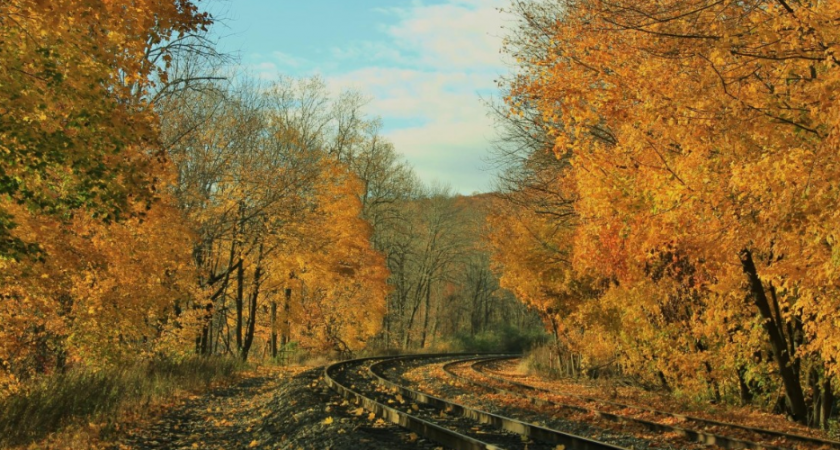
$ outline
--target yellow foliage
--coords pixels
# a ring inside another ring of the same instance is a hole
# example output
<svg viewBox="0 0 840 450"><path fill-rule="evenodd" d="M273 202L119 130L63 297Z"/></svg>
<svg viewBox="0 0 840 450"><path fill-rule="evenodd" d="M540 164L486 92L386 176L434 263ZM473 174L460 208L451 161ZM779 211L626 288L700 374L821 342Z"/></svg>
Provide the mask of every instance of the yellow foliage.
<svg viewBox="0 0 840 450"><path fill-rule="evenodd" d="M651 379L662 376L694 394L720 384L737 392L739 377L764 371L768 342L766 314L755 308L744 272L744 251L753 256L765 295L778 306L772 315L795 358L806 362L813 374L840 374L840 331L837 327L840 307L837 242L840 205L840 100L840 62L836 59L840 30L832 18L840 6L838 1L809 2L617 1L586 0L566 3L550 27L523 31L551 39L523 39L514 50L524 59L511 83L508 102L515 112L532 107L543 117L558 117L561 124L545 123L544 134L556 137L553 152L567 164L558 174L556 187L564 192L576 219L563 232L564 261L551 262L537 245L550 223L532 214L507 231L516 237L497 246L505 281L528 303L574 305L584 299L567 300L563 291L540 300L540 293L586 273L608 281L608 288L593 301L572 308L561 320L583 331L575 347L595 359L616 358L626 370ZM561 267L574 276L545 277ZM522 11L544 12L525 2Z"/></svg>

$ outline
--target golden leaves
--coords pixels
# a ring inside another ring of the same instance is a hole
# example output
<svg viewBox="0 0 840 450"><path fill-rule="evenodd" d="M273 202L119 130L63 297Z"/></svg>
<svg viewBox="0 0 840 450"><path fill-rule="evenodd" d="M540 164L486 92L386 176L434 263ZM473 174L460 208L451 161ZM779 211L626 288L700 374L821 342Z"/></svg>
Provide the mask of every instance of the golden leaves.
<svg viewBox="0 0 840 450"><path fill-rule="evenodd" d="M562 51L536 46L511 83L507 102L513 115L520 115L525 104L550 123L546 135L554 138L554 152L569 165L556 172L553 188L567 193L576 221L557 233L536 211L546 211L544 199L499 213L495 257L504 272L503 283L530 305L553 303L572 308L563 321L592 331L566 337L591 358L618 355L644 376L658 370L698 391L707 381L698 369L699 357L714 359L716 368L731 371L762 344L753 322L755 312L741 309L744 285L736 254L749 246L767 260L760 276L776 288L783 306L803 316L784 315L783 321L811 319L805 326L810 341L801 348L824 361L837 361L837 330L828 323L838 318L808 300L817 297L836 307L839 290L835 246L828 237L836 235L840 162L836 150L840 125L836 94L840 81L839 65L825 66L826 50L840 40L840 31L828 18L840 5L837 1L797 5L797 13L769 12L754 2L688 4L676 0L660 2L587 0L575 3L549 31ZM579 311L564 289L586 274L611 280L593 295L597 298ZM563 249L574 257L553 263L547 248ZM589 318L614 317L617 322L592 325ZM612 341L596 350L601 335Z"/></svg>

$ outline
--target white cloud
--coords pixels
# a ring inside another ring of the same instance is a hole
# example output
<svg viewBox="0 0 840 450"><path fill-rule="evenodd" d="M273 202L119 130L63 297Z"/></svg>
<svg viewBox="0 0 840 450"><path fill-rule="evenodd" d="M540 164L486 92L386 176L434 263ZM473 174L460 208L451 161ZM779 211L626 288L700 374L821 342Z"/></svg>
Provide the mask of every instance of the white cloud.
<svg viewBox="0 0 840 450"><path fill-rule="evenodd" d="M415 51L420 58L419 62L425 66L449 70L457 69L472 70L483 68L494 68L500 65L499 51L502 41L503 16L497 10L504 2L488 0L483 2L453 1L449 3L427 6L417 6L407 10L398 23L387 28L388 33L398 47Z"/></svg>
<svg viewBox="0 0 840 450"><path fill-rule="evenodd" d="M280 71L276 63L270 62L263 62L255 64L245 67L258 78L266 80L270 80L276 78L278 72Z"/></svg>
<svg viewBox="0 0 840 450"><path fill-rule="evenodd" d="M459 121L476 112L479 102L478 91L493 89L493 79L484 75L465 72L447 72L379 67L368 67L330 78L330 82L336 87L360 90L374 96L370 107L375 115L405 119L415 117L429 121Z"/></svg>
<svg viewBox="0 0 840 450"><path fill-rule="evenodd" d="M487 154L490 128L487 119L453 122L438 121L423 126L400 129L389 133L389 138L414 166L417 173L426 183L435 180L451 185L457 192L468 194L477 191L487 191L490 187L490 178L485 170L483 156ZM486 117L482 115L479 119Z"/></svg>
<svg viewBox="0 0 840 450"><path fill-rule="evenodd" d="M507 71L500 54L505 16L497 10L511 0L437 0L435 5L416 0L410 7L376 9L371 11L383 20L377 30L384 39L348 42L321 49L305 56L278 51L250 57L258 62L247 67L259 77L272 80L280 73L321 74L334 91L351 88L371 97L367 112L383 118L385 134L414 166L419 176L426 182L438 181L450 184L460 193L490 189L490 176L481 169L494 132L479 96L496 92L495 78Z"/></svg>
<svg viewBox="0 0 840 450"><path fill-rule="evenodd" d="M306 59L297 57L284 52L279 51L272 52L273 59L282 67L295 69L299 69L306 66L311 65L311 61Z"/></svg>
<svg viewBox="0 0 840 450"><path fill-rule="evenodd" d="M383 28L390 41L356 42L332 50L332 55L339 59L370 61L370 66L328 76L332 87L357 89L374 97L369 107L372 113L383 117L387 135L414 166L420 178L428 182L436 179L450 184L461 193L490 189L490 176L481 169L494 132L478 94L495 91L494 79L506 70L500 55L504 17L497 9L507 4L507 0L451 0L441 4L427 5L417 2L413 7L380 9L380 13L399 18L396 23ZM389 119L399 119L413 124L402 128L389 127Z"/></svg>
<svg viewBox="0 0 840 450"><path fill-rule="evenodd" d="M330 51L331 55L336 59L341 60L353 60L362 59L376 61L382 61L407 63L410 59L401 54L400 50L394 46L384 42L366 41L362 41L352 43L342 47L333 47Z"/></svg>

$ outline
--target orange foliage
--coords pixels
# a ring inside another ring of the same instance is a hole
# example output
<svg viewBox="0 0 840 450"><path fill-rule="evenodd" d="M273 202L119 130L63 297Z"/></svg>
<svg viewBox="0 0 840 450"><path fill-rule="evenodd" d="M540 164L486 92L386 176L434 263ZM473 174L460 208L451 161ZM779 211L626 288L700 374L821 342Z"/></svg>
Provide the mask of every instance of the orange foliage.
<svg viewBox="0 0 840 450"><path fill-rule="evenodd" d="M299 281L294 294L297 299L291 312L291 337L306 348L319 350L332 349L340 351L351 351L363 348L368 340L378 333L385 313L385 298L389 290L387 283L388 272L385 268L384 256L373 249L369 240L372 231L369 224L360 218L361 204L358 196L361 191L358 181L341 166L334 163L322 175L318 188L316 212L305 225L309 231L307 241L294 252L294 261L290 262L289 269L295 272Z"/></svg>
<svg viewBox="0 0 840 450"><path fill-rule="evenodd" d="M165 80L170 56L160 46L163 41L201 28L209 24L209 17L197 12L196 6L186 0L154 1L60 1L10 0L0 4L0 97L0 174L0 195L49 214L60 214L69 209L83 207L106 219L119 218L131 212L133 200L152 201L165 156L157 146L156 118L145 98L152 85L152 79ZM9 233L14 227L13 219L0 209L0 256L15 258L34 249Z"/></svg>
<svg viewBox="0 0 840 450"><path fill-rule="evenodd" d="M171 177L163 150L157 145L157 118L146 99L155 81L165 82L170 57L162 46L165 41L204 28L211 20L190 1L69 1L10 0L0 3L0 172L0 297L0 384L13 387L18 380L79 365L100 366L155 351L176 303L188 295L190 231L162 189Z"/></svg>
<svg viewBox="0 0 840 450"><path fill-rule="evenodd" d="M33 214L13 204L6 205L18 220L20 237L42 243L45 258L40 261L2 262L2 293L4 300L0 306L0 316L3 324L0 328L0 358L3 362L4 376L0 378L5 384L32 376L39 372L50 372L80 365L98 367L104 364L130 360L157 351L166 331L171 331L170 319L178 302L190 296L194 275L189 260L191 239L180 213L170 205L159 203L142 216L119 223L104 224L87 214L78 214L66 224L46 216Z"/></svg>
<svg viewBox="0 0 840 450"><path fill-rule="evenodd" d="M840 331L836 326L840 304L836 238L840 165L837 153L840 119L840 64L835 55L840 37L834 16L840 5L837 1L811 2L621 1L565 1L550 29L531 29L542 37L520 49L521 70L511 82L509 102L515 113L526 106L536 108L545 124L544 132L555 137L554 152L570 164L561 177L575 200L571 267L579 274L596 274L612 281L609 289L592 308L598 312L616 311L620 325L611 330L615 355L627 370L641 376L664 379L693 392L726 387L737 393L739 381L757 380L768 369L761 353L770 347L791 405L797 403L796 383L806 383L784 358L801 360L816 379L825 374L840 375ZM811 386L810 402L818 406L831 384ZM804 421L804 409L792 406L793 416ZM525 4L525 23L535 23Z"/></svg>

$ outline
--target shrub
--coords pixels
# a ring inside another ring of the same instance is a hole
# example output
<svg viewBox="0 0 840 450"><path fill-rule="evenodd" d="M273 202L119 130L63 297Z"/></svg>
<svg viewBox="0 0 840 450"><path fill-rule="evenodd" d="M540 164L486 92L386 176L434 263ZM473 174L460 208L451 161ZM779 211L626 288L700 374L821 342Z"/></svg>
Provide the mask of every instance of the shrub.
<svg viewBox="0 0 840 450"><path fill-rule="evenodd" d="M509 326L504 326L498 329L481 332L474 335L463 333L456 335L452 346L454 351L474 352L489 352L520 353L534 346L546 341L548 336L543 330L535 329L530 329L522 330L518 328Z"/></svg>

